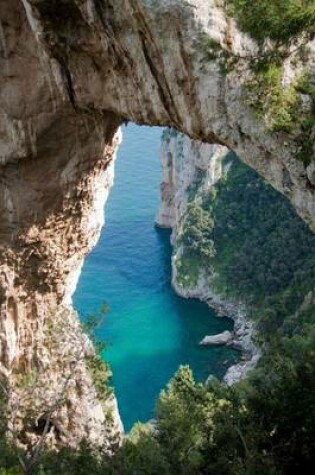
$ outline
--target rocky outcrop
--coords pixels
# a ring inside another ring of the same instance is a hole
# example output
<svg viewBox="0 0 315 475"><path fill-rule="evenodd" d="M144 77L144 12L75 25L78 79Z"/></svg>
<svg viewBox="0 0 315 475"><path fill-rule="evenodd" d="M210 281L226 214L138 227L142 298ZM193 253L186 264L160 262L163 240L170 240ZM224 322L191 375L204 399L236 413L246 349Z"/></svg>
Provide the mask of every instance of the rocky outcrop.
<svg viewBox="0 0 315 475"><path fill-rule="evenodd" d="M84 257L96 241L100 229L96 219L104 196L98 191L106 188L106 178L113 153L115 132L123 120L131 120L143 124L173 125L194 139L225 145L234 150L281 192L287 195L303 218L315 229L315 186L313 165L306 166L296 158L299 146L288 133L271 133L263 119L257 119L252 108L246 101L246 84L253 74L249 67L250 60L260 52L257 44L238 30L234 21L227 16L223 2L216 0L65 0L58 2L47 0L0 0L0 194L0 237L1 373L12 380L12 371L18 368L28 371L40 365L45 321L55 321L50 315L59 315L64 305L70 305L71 295ZM295 79L303 65L295 47L286 59L283 79L286 84ZM314 42L308 44L310 64L314 59ZM216 48L209 56L209 38ZM88 413L82 400L81 410L82 418ZM225 58L233 58L233 65L224 63Z"/></svg>
<svg viewBox="0 0 315 475"><path fill-rule="evenodd" d="M95 351L89 338L83 333L77 314L67 305L60 305L55 309L51 306L51 314L37 315L38 326L30 328L30 321L24 321L24 330L35 339L36 344L28 343L27 348L34 349L29 361L25 361L25 354L19 355L20 346L16 351L16 360L13 371L7 375L8 414L9 418L8 433L17 445L31 454L41 439L52 448L62 445L68 445L75 448L84 439L110 453L120 444L123 430L118 411L117 402L113 394L109 393L101 397L95 389L90 364L95 356Z"/></svg>
<svg viewBox="0 0 315 475"><path fill-rule="evenodd" d="M199 344L203 346L210 346L225 345L231 342L233 337L233 333L227 330L223 332L218 334L212 335L207 335L201 340Z"/></svg>
<svg viewBox="0 0 315 475"><path fill-rule="evenodd" d="M177 294L185 298L196 298L208 304L211 308L215 310L217 317L224 316L231 318L234 322L233 333L229 345L240 350L243 354L242 360L238 363L229 367L223 379L229 385L233 384L246 376L247 372L254 368L258 361L261 354L260 350L253 341L254 325L247 317L247 308L241 303L214 292L212 282L214 275L204 271L201 271L196 282L192 285L186 286L181 285L178 280L178 272L176 264L176 260L181 251L180 247L174 254L172 258L172 285Z"/></svg>

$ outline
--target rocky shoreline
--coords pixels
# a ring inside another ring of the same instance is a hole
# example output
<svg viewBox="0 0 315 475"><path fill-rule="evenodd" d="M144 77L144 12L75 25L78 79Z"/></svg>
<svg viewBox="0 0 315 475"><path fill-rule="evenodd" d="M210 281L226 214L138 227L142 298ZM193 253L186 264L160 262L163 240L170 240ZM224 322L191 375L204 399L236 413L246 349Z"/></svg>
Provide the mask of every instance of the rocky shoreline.
<svg viewBox="0 0 315 475"><path fill-rule="evenodd" d="M173 247L172 268L172 286L177 294L185 298L195 298L207 303L215 311L218 316L226 316L234 320L234 329L231 340L226 344L242 351L242 360L228 369L224 377L225 382L230 385L243 378L249 370L254 368L260 356L260 350L253 342L252 336L254 330L253 325L247 318L246 306L226 298L213 292L212 275L201 274L195 286L183 287L178 283L177 278L176 258L181 256L182 248L177 246L180 241L184 216L186 212L188 203L193 199L195 202L201 199L204 193L209 191L214 184L220 180L224 171L223 159L228 151L225 147L218 145L210 145L195 141L182 134L171 129L166 130L162 138L160 155L163 175L161 186L161 201L155 222L156 226L172 229L171 243Z"/></svg>
<svg viewBox="0 0 315 475"><path fill-rule="evenodd" d="M176 293L182 297L187 298L196 298L208 304L216 313L218 317L224 316L230 318L234 321L234 327L231 340L227 345L242 351L242 360L236 364L229 367L222 380L228 385L232 385L245 377L247 373L255 367L261 355L261 351L253 341L254 324L248 320L245 305L219 295L215 294L211 288L211 278L202 274L199 278L197 284L193 287L183 288L177 281L176 253L172 258L172 286Z"/></svg>

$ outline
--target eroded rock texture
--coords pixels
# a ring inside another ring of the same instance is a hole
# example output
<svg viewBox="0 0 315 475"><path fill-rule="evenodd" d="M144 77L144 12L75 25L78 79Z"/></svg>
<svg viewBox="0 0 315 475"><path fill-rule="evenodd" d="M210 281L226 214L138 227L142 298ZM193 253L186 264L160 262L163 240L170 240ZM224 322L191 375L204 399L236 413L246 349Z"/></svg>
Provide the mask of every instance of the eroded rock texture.
<svg viewBox="0 0 315 475"><path fill-rule="evenodd" d="M41 434L36 427L39 418L51 417L58 441L76 445L84 436L94 443L101 444L114 437L114 433L121 428L113 399L108 400L108 408L113 408L114 422L105 424L105 418L85 362L85 357L94 351L81 332L76 315L69 306L84 257L96 242L103 222L103 206L113 178L113 157L119 138L115 133L119 122L109 113L92 115L87 111L77 112L69 101L62 97L48 67L44 52L40 49L26 17L24 6L19 2L1 2L2 43L1 112L1 178L0 201L1 218L0 231L1 244L0 267L1 288L0 292L1 318L0 348L1 354L0 372L9 379L10 409L13 415L14 434L20 432L20 418L24 410L32 405L34 430L21 436L22 443L30 446L34 437ZM31 382L26 389L21 374L32 374ZM68 404L60 404L66 398Z"/></svg>
<svg viewBox="0 0 315 475"><path fill-rule="evenodd" d="M305 166L296 159L298 146L287 133L269 133L266 124L257 120L244 95L244 85L251 73L248 67L249 60L258 53L257 45L237 30L233 20L227 18L222 2L211 0L17 0L0 0L0 188L1 372L13 381L12 370L19 368L26 372L43 365L45 325L66 308L67 318L71 321L70 299L83 258L95 243L100 229L99 212L110 184L110 166L115 145L115 132L123 119L145 124L172 125L196 139L229 146L279 190L287 195L303 218L315 229L314 165ZM92 434L83 417L97 401L79 396L91 384L87 375L85 381L75 376L74 381L78 386L76 400L81 406L81 423L68 411L67 422L60 424L59 431L69 435L80 424L82 428L71 442ZM209 37L216 43L216 50L234 58L233 67L222 67L222 58L210 57L205 48L205 38ZM285 81L293 80L302 67L294 52L286 61ZM99 422L95 422L97 437L102 438ZM310 63L314 58L314 45L310 44ZM71 353L71 335L64 351ZM54 367L54 357L49 361ZM60 372L58 364L54 371Z"/></svg>
<svg viewBox="0 0 315 475"><path fill-rule="evenodd" d="M191 140L187 136L172 129L168 129L164 131L161 142L160 158L162 167L162 181L160 187L160 192L161 196L160 205L156 218L156 224L161 227L172 228L172 240L174 243L181 231L181 226L187 207L189 201L197 195L201 197L203 193L208 191L221 177L222 173L222 159L229 152L226 147L218 145L211 145L198 141Z"/></svg>

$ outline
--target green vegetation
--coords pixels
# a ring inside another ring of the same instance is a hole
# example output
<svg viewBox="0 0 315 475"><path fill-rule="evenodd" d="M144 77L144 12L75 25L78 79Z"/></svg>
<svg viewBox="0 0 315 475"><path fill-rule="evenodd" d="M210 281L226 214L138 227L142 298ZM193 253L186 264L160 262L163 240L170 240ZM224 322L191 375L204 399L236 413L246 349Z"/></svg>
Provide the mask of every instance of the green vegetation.
<svg viewBox="0 0 315 475"><path fill-rule="evenodd" d="M230 389L217 382L210 382L207 387L194 381L188 368L181 368L162 393L158 402L156 427L152 432L146 427L145 440L141 436L132 443L134 466L127 455L129 469L124 471L121 464L121 473L148 473L138 460L154 466L150 453L158 461L156 466L166 474L278 475L295 474L298 470L307 473L307 467L315 462L315 351L315 297L312 292L315 280L315 237L297 216L287 200L270 187L254 172L231 154L226 158L227 171L225 176L201 203L190 203L183 227L184 238L181 242L184 251L181 262L188 256L187 270L197 257L198 266L213 267L219 274L217 285L221 292L245 301L258 321L260 342L264 347L264 355L249 377ZM139 440L149 442L154 451L143 450ZM211 243L209 255L199 252L204 249L205 242ZM205 232L205 222L209 224L210 234ZM200 226L199 233L193 228Z"/></svg>
<svg viewBox="0 0 315 475"><path fill-rule="evenodd" d="M294 138L299 148L297 158L307 165L311 161L313 154L313 147L312 132L315 126L315 108L314 85L307 69L287 86L282 83L284 59L289 56L289 46L296 42L296 56L292 58L292 62L301 60L301 64L307 65L307 42L315 36L315 0L262 0L255 2L248 0L228 0L227 4L229 13L236 19L241 30L247 33L259 42L261 46L266 45L266 39L274 42L266 48L262 48L260 54L251 60L253 75L247 82L248 95L247 99L259 117L263 118L269 129L278 132L294 133ZM307 94L310 100L310 106L305 108L300 93Z"/></svg>
<svg viewBox="0 0 315 475"><path fill-rule="evenodd" d="M315 462L315 431L313 422L315 415L315 297L314 293L315 271L315 237L297 215L287 200L268 185L253 171L239 161L232 153L225 158L226 174L203 200L201 214L207 213L212 224L209 238L212 242L210 247L212 255L214 242L215 254L198 261L199 268L213 268L217 274L215 284L218 292L245 302L257 322L259 342L264 348L264 355L247 379L228 389L218 384L202 389L210 393L211 404L204 401L198 406L198 388L193 389L182 407L183 393L178 384L176 396L174 390L162 394L158 405L167 404L162 413L158 411L158 428L160 423L159 418L168 413L167 433L163 435L164 439L169 436L178 442L175 447L168 441L177 463L181 462L183 467L191 462L186 452L186 444L189 439L196 441L191 448L195 466L186 473L253 474L295 474L299 470L307 472L307 465ZM211 414L212 430L205 428L204 410ZM170 473L183 473L181 465L173 466ZM184 413L188 427L182 428L180 416ZM202 417L201 422L194 412L197 407ZM185 258L186 249L183 245L184 254L181 259ZM224 410L217 404L220 399Z"/></svg>
<svg viewBox="0 0 315 475"><path fill-rule="evenodd" d="M228 295L249 303L253 314L262 322L266 313L275 313L273 321L281 324L285 317L295 312L302 303L306 294L314 288L315 276L315 237L304 222L297 216L293 208L286 199L267 184L252 170L234 157L226 177L216 185L216 195L213 200L210 196L204 206L208 209L216 223L212 236L215 244L216 254L212 264L218 273L217 282L218 289Z"/></svg>
<svg viewBox="0 0 315 475"><path fill-rule="evenodd" d="M306 71L300 78L298 82L296 87L298 91L302 94L306 94L310 99L309 112L306 114L302 114L303 119L300 122L300 128L301 132L297 140L299 145L300 149L298 153L298 157L304 164L309 164L311 160L314 155L314 135L313 135L315 128L315 83L311 79L310 73Z"/></svg>
<svg viewBox="0 0 315 475"><path fill-rule="evenodd" d="M296 142L298 148L296 157L306 165L310 163L314 155L312 138L315 125L315 110L314 81L310 74L308 58L310 49L307 43L315 36L315 0L262 0L255 2L251 0L228 0L225 4L230 15L236 19L240 28L259 42L259 51L247 56L238 55L229 50L222 47L217 41L201 31L196 47L203 52L203 63L216 61L224 74L234 69L236 64L243 64L244 60L249 64L251 72L250 76L244 76L245 95L244 99L254 110L258 118L262 119L271 132L283 132L291 135L291 140ZM300 72L293 80L284 82L284 61L290 59L291 65L298 66Z"/></svg>
<svg viewBox="0 0 315 475"><path fill-rule="evenodd" d="M236 18L241 29L249 34L258 41L262 42L268 38L279 43L286 43L304 33L311 38L315 33L315 4L314 0L261 0L254 2L251 0L228 0L227 4L231 14Z"/></svg>
<svg viewBox="0 0 315 475"><path fill-rule="evenodd" d="M113 391L109 384L112 373L108 363L102 358L106 347L105 343L100 340L97 335L97 329L103 322L105 315L110 311L108 306L105 302L99 310L97 314L90 314L86 317L83 325L83 329L93 343L95 353L90 354L86 358L87 365L99 398L104 407L106 402L112 393Z"/></svg>
<svg viewBox="0 0 315 475"><path fill-rule="evenodd" d="M283 87L282 83L283 69L280 61L273 58L268 58L256 64L253 68L255 74L251 80L247 82L248 97L250 105L254 108L258 117L262 117L271 131L281 131L290 132L297 127L301 118L301 109L300 104L301 100L297 90L297 83L293 82L287 87Z"/></svg>
<svg viewBox="0 0 315 475"><path fill-rule="evenodd" d="M46 451L42 453L38 464L29 471L23 470L18 458L22 453L5 437L6 423L5 382L0 380L0 475L52 475L59 473L70 475L161 475L294 475L299 472L307 474L315 462L315 320L315 237L297 215L287 200L268 185L252 170L240 162L235 155L229 154L225 159L225 175L202 200L197 192L189 204L183 223L180 245L183 251L177 266L180 278L185 285L195 283L201 269L213 269L218 273L215 282L218 292L245 302L257 322L259 340L264 349L264 355L247 379L229 388L216 381L210 381L207 385L195 382L189 367L181 367L162 392L157 403L155 424L136 424L119 449L110 456L84 442L78 450L66 448L57 453ZM96 352L89 362L99 395L106 399L110 393L103 381L108 382L109 371ZM98 319L87 317L86 330L92 339L97 327ZM315 93L306 77L298 86L310 95ZM20 381L24 385L33 385L36 372ZM97 351L103 350L96 342Z"/></svg>
<svg viewBox="0 0 315 475"><path fill-rule="evenodd" d="M120 448L110 457L102 452L83 443L79 450L63 449L58 453L42 452L39 465L30 472L23 471L18 461L19 452L5 437L5 400L0 407L0 475L36 474L99 475L212 475L294 475L299 472L306 474L315 461L315 296L313 292L315 277L315 237L297 216L288 202L231 153L225 158L226 172L224 177L202 201L197 193L197 202L190 202L183 224L181 246L184 251L181 260L187 267L187 273L199 272L201 266L208 269L212 267L218 272L216 284L221 293L246 301L258 323L260 343L264 346L264 355L248 378L229 388L216 381L211 381L206 385L195 382L189 367L181 367L161 394L156 407L156 420L154 424L136 424ZM95 333L97 322L91 316L86 323L88 334ZM103 376L106 380L108 375L106 370Z"/></svg>
<svg viewBox="0 0 315 475"><path fill-rule="evenodd" d="M314 403L315 365L314 357L315 331L305 338L300 335L285 338L278 352L268 355L249 379L231 388L226 387L215 381L210 382L207 386L195 382L188 367L181 367L161 395L157 405L157 417L155 425L136 424L131 433L112 458L93 450L84 444L78 452L65 449L57 454L44 454L38 474L51 475L55 473L107 475L160 475L210 475L214 473L218 475L294 475L299 470L303 473L308 473L307 468L314 463L315 453ZM4 470L4 474L21 472Z"/></svg>
<svg viewBox="0 0 315 475"><path fill-rule="evenodd" d="M201 206L196 203L190 203L187 208L187 212L181 236L181 242L189 254L200 259L207 259L213 257L214 251L213 242L211 238L211 234L214 224L212 219L206 211Z"/></svg>
<svg viewBox="0 0 315 475"><path fill-rule="evenodd" d="M299 147L299 151L297 157L306 164L310 163L313 156L313 142L311 132L315 125L315 87L311 80L310 74L307 68L294 80L288 86L284 87L282 83L283 71L283 67L281 63L281 58L277 58L273 56L269 56L252 63L253 76L246 82L247 94L246 100L254 110L258 117L263 119L270 131L275 132L286 132L292 135ZM306 97L307 105L303 103L303 97Z"/></svg>
<svg viewBox="0 0 315 475"><path fill-rule="evenodd" d="M197 284L200 275L201 265L201 260L196 256L188 254L185 252L183 256L176 258L176 267L178 272L177 279L180 285L184 288L194 286Z"/></svg>
<svg viewBox="0 0 315 475"><path fill-rule="evenodd" d="M306 294L314 289L315 275L315 237L304 222L297 216L293 208L286 199L260 178L257 173L244 164L231 153L225 158L227 173L211 190L201 204L192 203L188 207L183 228L183 236L180 241L183 251L178 264L178 282L185 286L195 284L200 270L213 268L216 274L214 285L218 292L237 299L250 305L252 316L258 320L261 327L268 325L273 327L271 332L264 327L264 339L270 334L274 336L274 326L280 326L286 317L294 313L301 305Z"/></svg>
<svg viewBox="0 0 315 475"><path fill-rule="evenodd" d="M212 219L202 206L195 202L190 202L187 207L187 211L179 244L183 246L185 251L183 255L177 259L176 264L178 271L178 281L185 287L196 284L198 279L201 266L203 262L208 262L214 255L214 244L212 240L212 231L214 224Z"/></svg>
<svg viewBox="0 0 315 475"><path fill-rule="evenodd" d="M307 72L301 77L297 86L297 87L299 91L300 92L304 94L308 94L311 98L314 104L315 102L315 84L311 82L311 78L309 72Z"/></svg>

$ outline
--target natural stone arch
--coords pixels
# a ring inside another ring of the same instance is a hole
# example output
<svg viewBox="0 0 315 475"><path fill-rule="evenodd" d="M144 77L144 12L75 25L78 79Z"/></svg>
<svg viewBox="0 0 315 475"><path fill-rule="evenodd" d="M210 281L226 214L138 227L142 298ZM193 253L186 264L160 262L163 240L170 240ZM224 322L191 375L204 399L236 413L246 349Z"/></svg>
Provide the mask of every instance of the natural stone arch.
<svg viewBox="0 0 315 475"><path fill-rule="evenodd" d="M278 189L289 197L299 214L315 228L315 185L313 164L306 167L296 159L296 144L284 133L271 134L265 124L257 119L244 98L246 78L250 76L249 58L257 54L258 46L238 30L233 20L229 19L219 1L189 0L65 0L58 2L47 0L0 0L0 26L2 74L0 80L0 119L1 175L0 205L1 335L1 372L6 375L21 361L31 366L45 357L45 327L52 313L61 313L68 307L77 276L84 258L96 241L102 224L100 211L111 181L111 162L118 139L116 132L122 121L131 120L140 124L174 126L194 139L227 145ZM70 436L67 427L77 423L79 415L69 413L63 422L65 434L75 443L84 435L100 440L104 434L97 423L99 407L94 413L94 427ZM205 35L210 35L220 51L238 58L232 68L223 68L220 57L208 59L203 42ZM98 407L88 375L82 369L79 379L88 396L77 400L80 407ZM16 335L9 334L3 322L13 307ZM70 324L75 326L73 313L65 312Z"/></svg>

